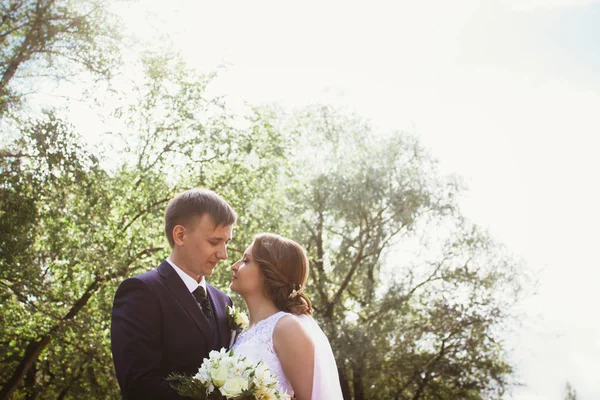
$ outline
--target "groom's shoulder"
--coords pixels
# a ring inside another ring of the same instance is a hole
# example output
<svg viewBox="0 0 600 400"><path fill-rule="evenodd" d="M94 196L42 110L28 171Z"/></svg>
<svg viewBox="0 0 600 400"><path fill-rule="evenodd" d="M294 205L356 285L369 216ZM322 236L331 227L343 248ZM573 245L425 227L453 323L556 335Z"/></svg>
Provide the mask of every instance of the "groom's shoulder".
<svg viewBox="0 0 600 400"><path fill-rule="evenodd" d="M147 285L152 286L161 281L159 270L160 267L153 269L136 275L131 277L129 277L122 282L121 285L132 284L135 282Z"/></svg>
<svg viewBox="0 0 600 400"><path fill-rule="evenodd" d="M117 290L115 294L115 298L135 296L143 293L143 296L152 296L162 291L162 285L160 275L157 269L153 269L125 279L118 285Z"/></svg>
<svg viewBox="0 0 600 400"><path fill-rule="evenodd" d="M140 281L146 283L151 283L157 281L159 277L158 271L157 269L153 269L130 277L124 280L124 282L129 281Z"/></svg>
<svg viewBox="0 0 600 400"><path fill-rule="evenodd" d="M137 279L146 282L154 281L158 279L159 277L158 269L156 268L139 274L132 277L129 279Z"/></svg>

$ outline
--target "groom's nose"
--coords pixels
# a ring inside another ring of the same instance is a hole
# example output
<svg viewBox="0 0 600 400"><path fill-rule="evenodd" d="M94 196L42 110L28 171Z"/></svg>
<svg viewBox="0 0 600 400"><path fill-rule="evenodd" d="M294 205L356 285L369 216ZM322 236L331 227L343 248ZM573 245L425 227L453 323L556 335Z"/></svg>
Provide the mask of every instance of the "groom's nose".
<svg viewBox="0 0 600 400"><path fill-rule="evenodd" d="M225 260L228 258L227 253L227 249L225 245L223 245L223 247L219 249L218 254L219 259L224 260Z"/></svg>

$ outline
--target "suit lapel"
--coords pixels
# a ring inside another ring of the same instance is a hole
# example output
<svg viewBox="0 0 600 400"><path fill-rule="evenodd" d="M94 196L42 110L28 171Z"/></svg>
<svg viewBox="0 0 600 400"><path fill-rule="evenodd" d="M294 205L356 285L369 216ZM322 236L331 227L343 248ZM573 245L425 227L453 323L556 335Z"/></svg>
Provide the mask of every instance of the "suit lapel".
<svg viewBox="0 0 600 400"><path fill-rule="evenodd" d="M215 334L210 327L210 323L204 315L198 305L196 301L174 269L169 265L167 261L163 261L163 263L158 267L158 271L162 277L165 284L175 299L185 310L195 323L204 336L209 349L215 338Z"/></svg>
<svg viewBox="0 0 600 400"><path fill-rule="evenodd" d="M220 346L225 348L228 344L230 331L228 325L228 319L225 307L226 306L223 302L219 301L219 297L217 293L215 288L207 284L207 289L212 303L213 309L215 313L216 320L220 334Z"/></svg>

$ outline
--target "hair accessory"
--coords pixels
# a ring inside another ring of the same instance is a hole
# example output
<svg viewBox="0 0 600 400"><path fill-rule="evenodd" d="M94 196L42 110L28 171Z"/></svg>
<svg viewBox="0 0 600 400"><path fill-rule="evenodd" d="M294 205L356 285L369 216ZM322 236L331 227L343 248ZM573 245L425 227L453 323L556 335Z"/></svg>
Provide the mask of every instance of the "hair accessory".
<svg viewBox="0 0 600 400"><path fill-rule="evenodd" d="M303 289L301 285L295 284L293 290L289 296L290 299L292 299L296 297L301 291ZM296 287L298 287L298 288L296 291Z"/></svg>

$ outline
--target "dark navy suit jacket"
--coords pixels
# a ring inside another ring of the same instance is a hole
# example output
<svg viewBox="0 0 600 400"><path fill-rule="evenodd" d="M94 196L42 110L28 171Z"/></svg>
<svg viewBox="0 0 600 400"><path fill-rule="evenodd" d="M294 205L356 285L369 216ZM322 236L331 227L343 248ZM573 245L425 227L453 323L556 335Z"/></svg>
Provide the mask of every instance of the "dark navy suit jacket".
<svg viewBox="0 0 600 400"><path fill-rule="evenodd" d="M228 327L226 306L232 304L231 299L223 292L207 284L207 289L218 325L218 332L213 331L193 296L177 273L167 262L163 261L161 265L156 269L123 281L116 292L112 311L111 344L114 363L117 377L124 399L130 400L145 399L184 399L173 390L165 379L170 373L177 372L191 375L195 374L210 351L229 346L231 332Z"/></svg>

